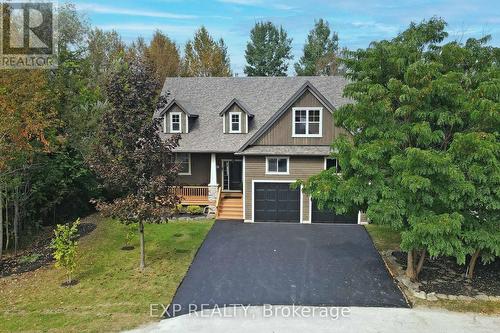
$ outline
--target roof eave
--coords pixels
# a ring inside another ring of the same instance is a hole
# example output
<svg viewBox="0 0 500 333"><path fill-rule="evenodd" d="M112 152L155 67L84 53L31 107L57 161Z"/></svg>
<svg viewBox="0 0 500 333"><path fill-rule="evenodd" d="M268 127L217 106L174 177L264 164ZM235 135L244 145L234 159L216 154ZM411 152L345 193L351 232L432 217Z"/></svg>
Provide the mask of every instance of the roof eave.
<svg viewBox="0 0 500 333"><path fill-rule="evenodd" d="M251 118L255 117L254 116L253 114L249 112L248 108L243 105L238 99L234 98L233 98L219 114L219 116L221 116L225 114L234 104L238 105L239 108L244 112Z"/></svg>
<svg viewBox="0 0 500 333"><path fill-rule="evenodd" d="M159 117L161 117L170 109L175 105L177 105L188 117L193 118L197 118L198 116L198 114L194 114L189 112L181 103L174 98L167 104L159 114Z"/></svg>

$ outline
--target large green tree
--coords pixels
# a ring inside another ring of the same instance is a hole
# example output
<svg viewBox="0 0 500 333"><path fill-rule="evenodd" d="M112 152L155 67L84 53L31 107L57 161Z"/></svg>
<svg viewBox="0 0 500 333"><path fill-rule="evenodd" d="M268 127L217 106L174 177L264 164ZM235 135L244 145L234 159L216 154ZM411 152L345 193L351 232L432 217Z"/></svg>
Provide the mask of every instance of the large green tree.
<svg viewBox="0 0 500 333"><path fill-rule="evenodd" d="M461 212L465 222L462 229L462 237L466 251L471 255L466 272L467 278L472 279L477 261L480 257L483 263L488 263L500 256L500 152L499 138L498 133L494 134L482 132L470 132L456 135L450 147L450 155L463 172L466 180L473 190L469 191L462 201L464 206Z"/></svg>
<svg viewBox="0 0 500 333"><path fill-rule="evenodd" d="M163 83L166 77L174 77L179 75L180 65L180 59L179 50L176 44L167 36L158 30L154 34L152 39L146 51L146 55L153 66L157 78L159 82Z"/></svg>
<svg viewBox="0 0 500 333"><path fill-rule="evenodd" d="M338 39L338 35L335 31L331 32L328 22L320 18L315 24L314 28L310 31L303 49L303 55L297 63L295 63L295 70L298 76L333 75L337 73L339 64L338 54L339 50Z"/></svg>
<svg viewBox="0 0 500 333"><path fill-rule="evenodd" d="M243 72L249 76L286 76L289 64L288 61L292 59L291 49L292 39L288 37L287 33L281 26L278 28L271 22L257 22L250 32L250 40L247 44L245 55L247 63Z"/></svg>
<svg viewBox="0 0 500 333"><path fill-rule="evenodd" d="M116 65L106 86L106 94L111 107L104 113L92 154L89 160L93 170L97 173L108 191L113 193L116 199L107 204L99 203L98 208L126 224L137 223L139 227L141 250L140 268L145 269L144 241L144 223L166 220L176 203L176 196L168 189L174 182L177 175L177 166L169 163L173 148L177 147L178 137L162 140L159 135L160 124L158 119L152 120L154 110L165 106L166 98L158 96L160 84L150 64L143 59L136 58L129 60L124 60Z"/></svg>
<svg viewBox="0 0 500 333"><path fill-rule="evenodd" d="M232 75L229 57L227 51L227 47L222 38L217 41L211 36L206 28L203 26L198 30L196 31L193 40L188 41L185 46L181 67L181 76L194 77L223 77Z"/></svg>
<svg viewBox="0 0 500 333"><path fill-rule="evenodd" d="M112 67L113 62L120 58L125 50L126 46L117 32L113 30L111 31L106 31L96 28L88 32L87 54L86 58L89 64L90 68L89 76L94 80L94 84L101 86L104 86L107 73Z"/></svg>
<svg viewBox="0 0 500 333"><path fill-rule="evenodd" d="M408 253L407 276L416 280L426 256L454 256L460 264L464 263L468 254L484 250L486 258L498 254L498 233L494 234L494 240L484 238L484 232L500 229L498 214L499 201L498 132L500 125L500 93L499 50L487 45L488 37L468 40L465 44L456 42L442 43L447 36L444 20L433 18L418 24L412 24L394 39L371 43L370 47L349 53L345 61L348 77L352 80L343 93L354 101L338 109L335 115L337 123L351 133L351 137L342 137L334 141L333 146L342 169L341 177L330 169L306 181L305 188L323 206L334 208L339 214L354 209L365 210L371 222L387 224L402 232L401 248ZM472 146L476 151L471 156Z"/></svg>

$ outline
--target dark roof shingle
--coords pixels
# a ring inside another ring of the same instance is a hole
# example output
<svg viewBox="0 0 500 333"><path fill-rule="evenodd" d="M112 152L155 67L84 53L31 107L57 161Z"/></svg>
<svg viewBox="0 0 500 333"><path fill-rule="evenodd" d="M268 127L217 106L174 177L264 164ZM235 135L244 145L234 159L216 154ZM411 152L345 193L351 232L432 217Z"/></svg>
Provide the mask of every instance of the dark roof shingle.
<svg viewBox="0 0 500 333"><path fill-rule="evenodd" d="M200 116L196 120L192 121L189 133L181 135L180 145L177 151L194 152L235 152L245 144L284 104L292 96L308 81L336 108L350 101L342 96L343 89L348 82L345 78L338 76L323 76L321 77L220 77L166 78L162 93L170 92L169 99L175 99L188 108L190 113ZM219 114L234 98L242 102L254 115L249 124L249 134L235 134L223 133L222 127L223 123L222 118Z"/></svg>

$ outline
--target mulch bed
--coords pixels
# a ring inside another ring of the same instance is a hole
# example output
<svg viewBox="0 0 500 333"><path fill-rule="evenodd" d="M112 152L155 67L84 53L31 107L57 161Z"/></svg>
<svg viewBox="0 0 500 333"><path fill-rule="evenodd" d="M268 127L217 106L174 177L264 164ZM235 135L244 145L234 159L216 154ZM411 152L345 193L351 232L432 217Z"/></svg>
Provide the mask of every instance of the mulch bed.
<svg viewBox="0 0 500 333"><path fill-rule="evenodd" d="M500 295L500 259L487 265L483 265L479 258L476 265L473 280L469 281L465 276L466 266L461 266L457 264L454 258L445 257L433 258L426 258L423 269L420 274L419 279L421 284L420 289L428 293L434 292L442 294L457 295L474 296L481 293L492 296L496 296ZM406 261L407 257L406 253L398 252L393 252L393 255L401 266L406 270Z"/></svg>
<svg viewBox="0 0 500 333"><path fill-rule="evenodd" d="M51 240L53 236L54 227L50 227L44 229L37 237L36 239L30 247L21 251L15 256L7 256L0 260L0 277L4 277L12 275L33 271L41 267L46 266L53 262L52 250L50 247ZM79 225L79 230L80 238L89 234L96 228L96 224L90 223L83 223ZM25 260L30 257L36 260Z"/></svg>

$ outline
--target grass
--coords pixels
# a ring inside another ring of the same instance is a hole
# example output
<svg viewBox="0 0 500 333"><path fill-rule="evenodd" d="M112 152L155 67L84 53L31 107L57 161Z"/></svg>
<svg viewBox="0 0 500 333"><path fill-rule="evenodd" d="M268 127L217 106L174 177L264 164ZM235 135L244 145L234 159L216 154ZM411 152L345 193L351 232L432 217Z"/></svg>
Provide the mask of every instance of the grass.
<svg viewBox="0 0 500 333"><path fill-rule="evenodd" d="M480 300L466 301L448 300L428 301L419 299L415 299L412 305L416 307L437 308L446 309L450 311L461 312L471 312L484 314L491 315L500 315L500 302L496 301L478 301Z"/></svg>
<svg viewBox="0 0 500 333"><path fill-rule="evenodd" d="M391 229L390 226L384 225L369 224L364 226L370 235L374 243L376 248L380 251L395 250L399 250L399 246L401 241L400 233Z"/></svg>
<svg viewBox="0 0 500 333"><path fill-rule="evenodd" d="M500 315L500 302L496 301L485 301L475 300L471 301L449 300L445 300L431 301L423 300L413 297L409 291L403 288L403 290L408 298L415 307L439 308L459 312L469 312ZM370 235L376 247L379 252L388 250L399 251L399 247L401 239L400 234L392 229L388 226L384 225L369 224L364 226ZM389 269L394 272L394 267L388 266Z"/></svg>
<svg viewBox="0 0 500 333"><path fill-rule="evenodd" d="M79 283L72 287L61 287L65 274L51 266L20 275L0 279L0 332L107 332L133 328L139 325L160 319L150 316L150 303L168 304L185 274L196 252L212 225L212 220L181 222L145 226L146 246L146 269L143 273L138 270L139 257L138 236L130 243L136 247L133 251L121 251L126 233L126 227L116 221L102 220L94 216L88 219L98 226L91 234L81 239L78 258L79 266L75 275Z"/></svg>

